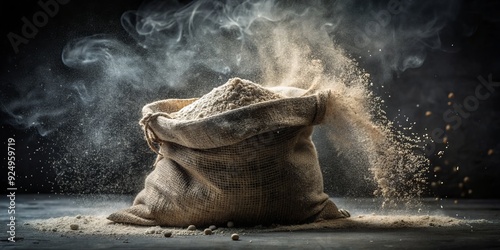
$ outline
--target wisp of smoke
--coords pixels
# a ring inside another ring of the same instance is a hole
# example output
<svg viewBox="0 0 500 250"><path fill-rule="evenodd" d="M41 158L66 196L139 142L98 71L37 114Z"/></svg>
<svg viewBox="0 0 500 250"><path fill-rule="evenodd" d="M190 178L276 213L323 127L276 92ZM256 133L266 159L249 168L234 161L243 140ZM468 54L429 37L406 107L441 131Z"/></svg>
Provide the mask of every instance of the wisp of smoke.
<svg viewBox="0 0 500 250"><path fill-rule="evenodd" d="M18 89L21 97L5 103L3 108L12 116L12 123L26 127L35 126L45 135L57 130L56 140L63 144L66 150L63 157L53 163L59 175L59 181L67 192L136 192L144 180L136 177L145 173L152 161L137 124L142 106L157 99L191 97L198 96L236 76L249 79L267 86L292 86L315 90L328 89L333 92L328 123L329 142L336 149L330 156L347 159L347 165L328 164L323 168L344 168L365 181L365 176L373 176L367 185L373 185L379 194L395 198L422 193L415 182L422 182L425 160L415 155L411 139L404 138L393 130L380 111L379 100L369 91L370 85L376 85L351 57L362 56L359 61L376 62L382 75L386 76L422 65L427 49L439 48L439 31L456 10L454 4L422 4L416 1L397 1L397 11L390 12L386 4L358 1L271 1L259 0L237 1L217 1L199 0L184 5L175 1L160 1L146 2L137 10L125 12L120 22L137 44L127 44L111 36L101 34L82 38L69 42L62 52L62 61L72 71L72 78L44 69L35 75L47 76L36 83L27 83L31 88ZM381 146L390 150L381 152Z"/></svg>

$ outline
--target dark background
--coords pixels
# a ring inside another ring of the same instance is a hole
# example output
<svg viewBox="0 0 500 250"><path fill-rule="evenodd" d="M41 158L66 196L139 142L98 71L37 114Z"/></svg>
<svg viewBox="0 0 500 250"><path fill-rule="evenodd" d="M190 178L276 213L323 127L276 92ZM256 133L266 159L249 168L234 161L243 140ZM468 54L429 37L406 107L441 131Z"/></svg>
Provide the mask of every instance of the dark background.
<svg viewBox="0 0 500 250"><path fill-rule="evenodd" d="M427 55L422 66L402 71L382 72L379 62L366 56L366 52L346 43L345 48L355 58L362 56L358 61L372 76L374 82L385 82L384 87L377 85L373 90L384 99L388 118L397 123L406 123L406 116L416 123L412 131L420 134L427 133L436 128L445 129L446 124L441 115L449 108L448 102L463 104L467 97L473 95L480 75L487 80L491 74L493 81L500 82L500 3L496 1L461 1L456 15L439 32L441 47L426 49ZM15 53L7 38L9 32L20 34L23 16L30 18L40 9L36 1L2 1L1 46L0 97L3 106L29 92L24 89L44 82L26 82L30 75L42 75L39 67L49 65L52 71L69 79L75 79L92 71L81 72L70 69L61 62L61 52L66 44L74 39L97 34L107 34L133 47L135 42L121 26L120 17L125 11L137 9L142 1L73 1L61 6L56 16L51 17L46 25L40 28L35 38L29 39L29 43L20 45L19 53ZM2 107L1 118L2 147L5 154L7 138L11 137L16 139L16 185L21 192L32 193L60 193L69 192L92 193L135 193L140 190L151 163L153 155L143 141L139 126L129 129L130 149L130 166L118 166L105 173L100 172L101 161L94 162L91 156L86 159L79 159L79 164L86 166L77 169L86 173L71 170L72 159L61 160L75 143L64 139L64 134L78 133L78 127L73 124L63 124L46 135L36 127L27 127L15 123L10 115ZM429 196L457 198L500 198L500 114L499 97L500 87L496 87L489 98L479 103L479 107L463 120L460 127L446 132L448 144L436 143L437 148L429 158ZM134 114L123 119L139 119L141 107L149 101L169 96L184 97L191 96L190 84L178 89L165 88L165 93L148 93L142 98L133 99L136 90L124 91L123 100L134 99L124 108ZM349 182L357 182L346 170L324 171L325 189L334 196L351 195L369 195L369 191L355 192L349 189ZM330 164L328 150L319 143L318 150L322 164ZM72 176L73 184L66 176L62 185L59 181L62 167L68 165L68 171L64 174ZM3 184L2 193L6 190L6 175L2 174ZM2 158L2 170L7 173L6 159ZM196 86L205 91L211 89L212 85ZM68 102L60 105L71 105L73 96L68 93ZM100 148L94 148L90 154L99 154ZM125 174L128 178L125 183L119 181ZM371 1L375 6L386 1ZM105 184L114 185L113 189L107 188ZM453 98L447 98L450 92L454 93ZM431 115L426 116L426 111L431 111ZM51 119L48 123L58 123ZM444 155L436 155L442 150ZM79 175L85 180L77 180ZM360 7L359 12L367 11Z"/></svg>

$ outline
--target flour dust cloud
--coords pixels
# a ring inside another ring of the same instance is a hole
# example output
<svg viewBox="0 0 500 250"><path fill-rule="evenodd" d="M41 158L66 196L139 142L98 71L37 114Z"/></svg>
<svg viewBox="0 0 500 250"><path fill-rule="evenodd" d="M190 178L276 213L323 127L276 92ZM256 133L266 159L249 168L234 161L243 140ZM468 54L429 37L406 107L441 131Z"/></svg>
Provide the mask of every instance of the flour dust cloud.
<svg viewBox="0 0 500 250"><path fill-rule="evenodd" d="M69 193L136 193L141 187L154 161L154 154L149 151L138 124L141 108L146 104L160 99L200 97L234 77L251 80L266 87L286 86L302 88L311 93L322 90L332 90L326 122L322 131L327 131L327 139L321 137L317 144L328 144L333 148L326 157L338 159L344 164L323 164L324 171L342 170L373 189L375 194L382 196L388 201L409 200L424 193L427 160L418 154L419 135L408 137L393 127L383 113L383 101L372 92L385 83L376 81L357 64L352 53L364 55L367 49L372 52L366 62L378 64L383 79L392 72L398 73L421 64L425 58L425 48L437 43L413 43L414 39L434 42L446 20L422 14L439 12L452 15L454 8L437 4L423 4L413 1L400 1L399 11L360 44L355 38L362 33L365 25L375 17L371 14L386 10L386 5L352 1L250 1L194 1L187 4L170 1L147 1L137 10L126 11L119 20L134 42L121 41L111 34L100 34L71 40L62 50L62 61L67 68L67 72L54 72L41 65L35 74L44 83L40 86L34 77L26 76L25 82L34 88L18 88L19 97L4 104L4 108L12 117L12 125L37 128L43 135L51 136L57 145L63 145L61 153L53 157L52 165L58 175L57 180L63 191ZM337 181L325 179L326 184ZM354 190L351 194L360 194Z"/></svg>

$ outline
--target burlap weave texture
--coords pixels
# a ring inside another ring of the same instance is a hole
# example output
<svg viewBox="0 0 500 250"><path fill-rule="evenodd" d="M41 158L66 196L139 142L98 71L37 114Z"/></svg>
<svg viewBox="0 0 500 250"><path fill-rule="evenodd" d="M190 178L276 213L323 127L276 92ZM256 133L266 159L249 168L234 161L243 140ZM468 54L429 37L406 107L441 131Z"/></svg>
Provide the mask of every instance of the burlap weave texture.
<svg viewBox="0 0 500 250"><path fill-rule="evenodd" d="M295 224L342 217L335 205L323 191L323 181L316 150L311 138L314 125L321 123L325 112L329 91L307 96L291 97L254 104L225 112L213 116L195 120L174 120L171 114L197 99L170 99L152 103L144 106L142 124L149 141L156 145L159 155L154 169L146 179L144 189L138 194L131 207L110 215L108 219L116 222L146 225L179 226L183 227L192 224L199 226L208 225L223 225L228 221L233 221L236 225L281 224Z"/></svg>

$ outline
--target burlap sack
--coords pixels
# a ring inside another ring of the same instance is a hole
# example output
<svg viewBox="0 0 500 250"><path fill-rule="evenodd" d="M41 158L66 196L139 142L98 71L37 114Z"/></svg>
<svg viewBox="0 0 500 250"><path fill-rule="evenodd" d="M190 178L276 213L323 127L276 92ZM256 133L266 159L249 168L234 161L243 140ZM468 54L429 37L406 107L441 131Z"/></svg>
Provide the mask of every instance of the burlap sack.
<svg viewBox="0 0 500 250"><path fill-rule="evenodd" d="M146 225L178 226L183 227L193 224L198 226L223 225L232 220L236 225L281 224L296 224L344 217L323 190L323 181L315 147L311 140L313 126L322 121L329 92L322 92L311 96L287 98L264 102L229 111L213 116L196 120L183 121L170 118L170 114L195 101L197 99L172 99L155 102L144 107L142 124L147 136L159 145L159 155L153 172L146 178L145 187L137 196L131 207L110 215L108 219L116 222Z"/></svg>

